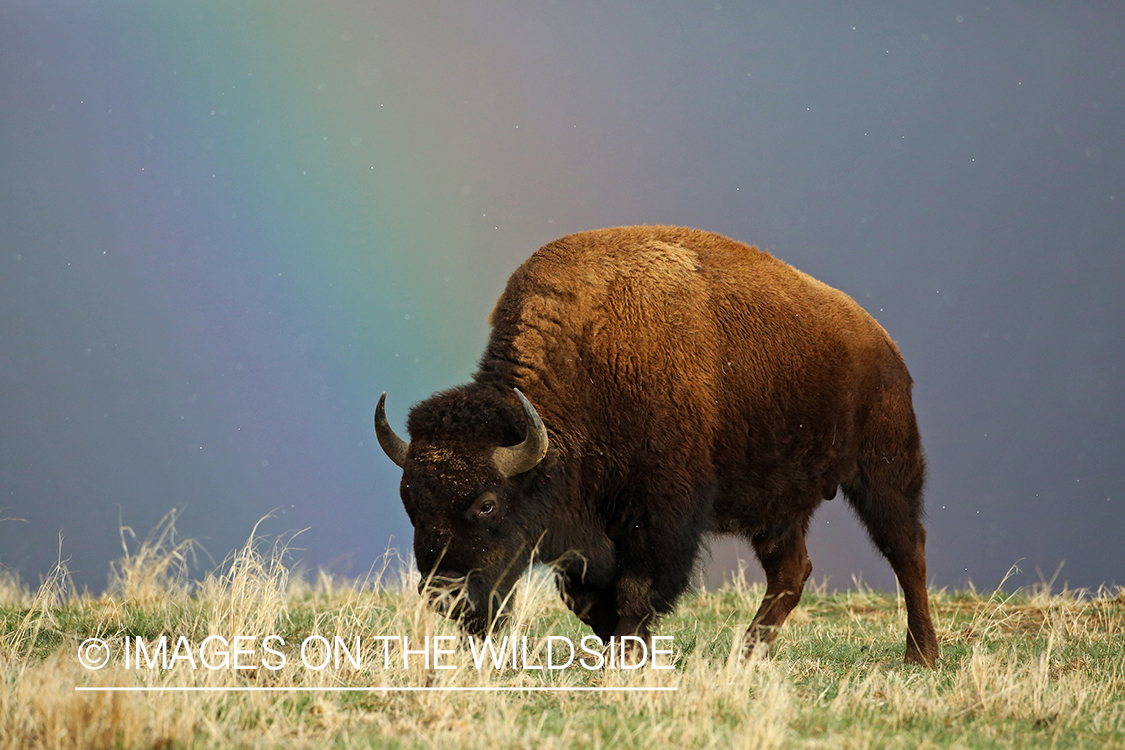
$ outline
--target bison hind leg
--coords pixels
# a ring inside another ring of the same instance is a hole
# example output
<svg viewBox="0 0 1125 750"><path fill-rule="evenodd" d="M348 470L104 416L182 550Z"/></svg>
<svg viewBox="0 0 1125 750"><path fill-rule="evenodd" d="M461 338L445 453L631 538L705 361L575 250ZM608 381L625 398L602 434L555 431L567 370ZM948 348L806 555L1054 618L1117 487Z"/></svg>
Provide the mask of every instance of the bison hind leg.
<svg viewBox="0 0 1125 750"><path fill-rule="evenodd" d="M861 461L857 476L843 486L845 498L865 527L874 545L889 561L903 591L908 617L908 626L905 661L934 667L938 658L939 646L931 617L926 586L927 570L925 554L926 531L922 522L922 486L924 474L924 463L914 428L914 441L906 441L907 450L893 453L879 451L875 445L867 444L866 459Z"/></svg>
<svg viewBox="0 0 1125 750"><path fill-rule="evenodd" d="M811 516L807 516L803 519L750 536L750 541L765 572L767 580L767 588L761 604L746 634L744 642L744 655L748 656L761 647L767 653L775 640L781 627L789 614L799 603L806 582L812 571L812 566L807 553L805 538Z"/></svg>

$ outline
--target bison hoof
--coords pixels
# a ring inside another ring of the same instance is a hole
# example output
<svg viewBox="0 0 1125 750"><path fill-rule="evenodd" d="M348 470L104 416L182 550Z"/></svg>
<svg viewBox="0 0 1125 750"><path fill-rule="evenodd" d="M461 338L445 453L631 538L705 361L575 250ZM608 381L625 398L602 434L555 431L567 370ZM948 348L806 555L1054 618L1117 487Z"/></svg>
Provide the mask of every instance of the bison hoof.
<svg viewBox="0 0 1125 750"><path fill-rule="evenodd" d="M923 653L915 649L908 648L904 657L904 663L909 664L915 664L932 669L936 669L938 657L936 652L931 655Z"/></svg>
<svg viewBox="0 0 1125 750"><path fill-rule="evenodd" d="M768 661L771 653L771 644L763 640L750 637L745 637L742 646L742 660L746 662L751 662Z"/></svg>
<svg viewBox="0 0 1125 750"><path fill-rule="evenodd" d="M615 636L605 643L602 650L602 668L606 670L630 670L639 668L649 663L651 658L650 643L647 636Z"/></svg>

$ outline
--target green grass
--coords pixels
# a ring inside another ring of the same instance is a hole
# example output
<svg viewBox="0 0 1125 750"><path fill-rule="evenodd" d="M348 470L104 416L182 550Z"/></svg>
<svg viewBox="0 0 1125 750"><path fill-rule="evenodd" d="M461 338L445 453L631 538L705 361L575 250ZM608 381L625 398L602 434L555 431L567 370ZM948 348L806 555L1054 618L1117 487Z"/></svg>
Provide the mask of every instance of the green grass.
<svg viewBox="0 0 1125 750"><path fill-rule="evenodd" d="M281 549L253 541L216 573L193 585L185 575L190 545L175 545L168 527L114 566L115 583L106 595L75 594L62 569L33 591L10 578L0 581L0 748L70 747L143 748L309 747L496 748L514 747L981 748L1125 747L1125 591L932 592L933 611L943 653L936 671L902 664L906 616L900 598L864 589L838 593L809 589L785 626L769 660L743 661L734 646L761 598L760 586L739 585L691 594L659 627L659 634L672 636L677 659L674 670L475 670L465 637L453 625L423 606L411 580L335 581L322 574L311 584L291 577ZM190 670L182 660L169 670L125 669L119 654L125 637L185 639L194 645L211 635L270 635L285 638L287 665L278 671ZM504 634L526 636L533 645L553 634L579 641L588 632L561 606L548 574L527 576L513 600L513 624ZM375 635L459 636L453 670L426 669L418 662L385 670ZM363 668L311 670L300 664L299 643L310 635L364 639ZM328 692L325 687L403 686L493 687L518 686L675 687L675 692ZM301 687L302 692L78 692L75 686ZM78 664L78 644L95 637L107 640L114 654L107 666L95 672Z"/></svg>

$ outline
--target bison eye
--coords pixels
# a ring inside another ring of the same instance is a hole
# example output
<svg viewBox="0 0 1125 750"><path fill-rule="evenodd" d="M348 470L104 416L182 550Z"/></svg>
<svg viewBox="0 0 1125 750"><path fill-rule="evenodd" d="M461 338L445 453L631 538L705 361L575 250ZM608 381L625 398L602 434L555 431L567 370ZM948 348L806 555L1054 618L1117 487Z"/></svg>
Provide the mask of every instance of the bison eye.
<svg viewBox="0 0 1125 750"><path fill-rule="evenodd" d="M489 491L483 493L477 498L472 507L472 515L479 519L493 518L496 514L498 503L496 496L493 492Z"/></svg>

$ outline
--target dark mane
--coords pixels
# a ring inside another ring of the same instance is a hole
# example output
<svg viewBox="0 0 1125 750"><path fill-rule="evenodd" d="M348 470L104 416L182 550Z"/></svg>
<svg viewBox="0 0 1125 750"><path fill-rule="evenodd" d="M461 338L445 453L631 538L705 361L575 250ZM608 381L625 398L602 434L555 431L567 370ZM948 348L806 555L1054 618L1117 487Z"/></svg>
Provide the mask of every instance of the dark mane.
<svg viewBox="0 0 1125 750"><path fill-rule="evenodd" d="M509 390L470 384L447 389L414 406L409 413L407 427L412 439L432 440L441 437L485 442L497 445L512 445L522 441L526 433L522 415Z"/></svg>

